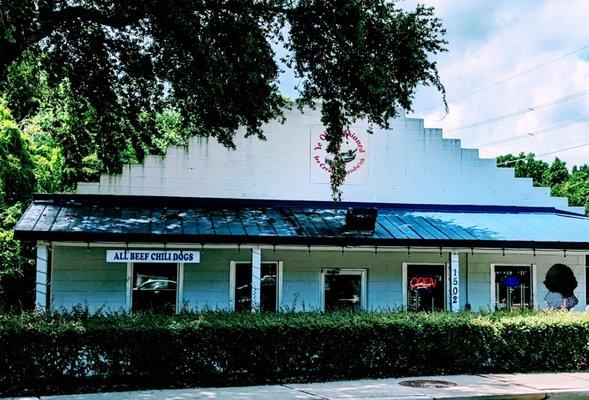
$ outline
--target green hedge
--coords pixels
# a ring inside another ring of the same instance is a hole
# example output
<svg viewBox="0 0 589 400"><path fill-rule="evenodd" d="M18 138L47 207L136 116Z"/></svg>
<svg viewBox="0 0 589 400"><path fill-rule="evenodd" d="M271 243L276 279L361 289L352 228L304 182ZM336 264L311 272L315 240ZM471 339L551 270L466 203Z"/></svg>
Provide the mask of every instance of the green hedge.
<svg viewBox="0 0 589 400"><path fill-rule="evenodd" d="M589 317L583 314L561 312L512 314L432 313L314 313L254 314L212 313L186 314L173 316L133 315L92 316L88 315L25 314L0 316L0 394L5 395L149 388L259 384L291 381L313 381L414 375L574 370L586 368L588 363Z"/></svg>

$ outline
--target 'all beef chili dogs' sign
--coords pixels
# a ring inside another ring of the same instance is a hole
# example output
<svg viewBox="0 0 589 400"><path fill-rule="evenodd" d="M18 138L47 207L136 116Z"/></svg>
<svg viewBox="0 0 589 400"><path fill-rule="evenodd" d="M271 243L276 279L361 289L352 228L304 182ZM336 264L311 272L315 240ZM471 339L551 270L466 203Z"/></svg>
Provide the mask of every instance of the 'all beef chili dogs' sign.
<svg viewBox="0 0 589 400"><path fill-rule="evenodd" d="M129 262L138 263L200 263L200 251L169 250L133 250L107 250L106 261L110 263L125 263Z"/></svg>

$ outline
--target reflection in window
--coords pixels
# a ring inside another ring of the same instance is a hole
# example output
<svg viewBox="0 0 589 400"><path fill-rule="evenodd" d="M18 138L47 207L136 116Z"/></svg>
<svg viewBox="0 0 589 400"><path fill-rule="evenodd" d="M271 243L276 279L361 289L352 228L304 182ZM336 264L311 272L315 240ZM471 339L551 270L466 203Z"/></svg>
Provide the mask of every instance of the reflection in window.
<svg viewBox="0 0 589 400"><path fill-rule="evenodd" d="M177 289L177 264L154 264L147 263L143 264L133 264L132 312L149 312L169 314L174 313L176 309Z"/></svg>
<svg viewBox="0 0 589 400"><path fill-rule="evenodd" d="M350 273L341 274L339 270L335 269L326 272L325 276L324 287L325 311L345 310L352 311L357 311L361 309L361 274L348 274Z"/></svg>
<svg viewBox="0 0 589 400"><path fill-rule="evenodd" d="M260 310L272 312L277 311L277 292L278 288L277 281L277 262L264 262L261 264L260 301ZM235 311L252 311L252 263L236 263L235 280Z"/></svg>
<svg viewBox="0 0 589 400"><path fill-rule="evenodd" d="M517 309L521 309L532 308L531 279L531 266L495 266L495 310L505 310L509 311Z"/></svg>
<svg viewBox="0 0 589 400"><path fill-rule="evenodd" d="M235 311L251 311L252 307L252 289L251 285L252 281L252 268L251 263L236 263L235 295Z"/></svg>
<svg viewBox="0 0 589 400"><path fill-rule="evenodd" d="M277 301L277 263L262 263L261 268L261 302L260 307L262 311L276 311Z"/></svg>

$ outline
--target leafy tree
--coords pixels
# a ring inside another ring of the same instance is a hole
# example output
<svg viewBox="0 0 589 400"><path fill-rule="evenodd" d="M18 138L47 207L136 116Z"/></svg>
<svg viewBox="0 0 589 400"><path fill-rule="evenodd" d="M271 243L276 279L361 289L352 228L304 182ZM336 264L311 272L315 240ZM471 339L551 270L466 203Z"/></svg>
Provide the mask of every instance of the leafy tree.
<svg viewBox="0 0 589 400"><path fill-rule="evenodd" d="M515 177L525 177L532 178L534 186L547 186L550 184L547 180L549 168L549 164L541 160L534 159L534 153L527 153L522 152L517 155L508 154L497 157L497 165L503 167L510 167L515 169Z"/></svg>
<svg viewBox="0 0 589 400"><path fill-rule="evenodd" d="M367 117L369 122L381 126L388 127L388 121L397 115L396 105L409 110L415 88L421 83L432 84L444 93L434 62L428 60L427 54L443 51L443 43L437 34L443 33L440 21L433 17L433 9L420 6L413 13L404 13L394 8L394 4L380 1L302 0L289 20L291 39L287 47L293 51L289 63L303 80L300 103L312 106L317 99L323 99L322 112L322 121L327 128L326 135L328 143L327 151L335 155L331 178L332 188L336 197L340 197L339 188L345 178L345 162L340 158L339 149L344 138L344 128L355 119Z"/></svg>
<svg viewBox="0 0 589 400"><path fill-rule="evenodd" d="M39 124L44 115L37 115L24 124L23 130L33 143L34 147L32 157L34 167L33 171L36 179L35 192L56 192L64 190L64 159L62 150L59 144L53 137L50 130L45 130Z"/></svg>
<svg viewBox="0 0 589 400"><path fill-rule="evenodd" d="M32 249L25 246L19 242L13 239L13 232L0 230L0 310L5 312L9 311L16 312L32 309L34 302L33 294L34 292L34 262L32 256Z"/></svg>
<svg viewBox="0 0 589 400"><path fill-rule="evenodd" d="M100 127L96 110L86 100L76 100L76 96L68 80L64 79L59 85L47 91L47 95L40 100L40 104L36 114L22 122L23 127L40 146L46 148L59 149L59 157L64 161L61 170L63 188L72 188L77 181L96 179L103 168L101 164L96 162L88 163L88 159L95 160L98 149L97 137ZM121 160L125 147L123 146L117 151L117 159Z"/></svg>
<svg viewBox="0 0 589 400"><path fill-rule="evenodd" d="M4 102L0 97L0 310L20 310L31 306L32 280L32 271L30 257L25 256L30 249L26 249L18 242L13 239L12 229L21 215L24 205L30 200L36 184L34 157L32 151L34 147L32 142L17 126Z"/></svg>
<svg viewBox="0 0 589 400"><path fill-rule="evenodd" d="M30 149L32 145L27 137L25 137L14 121L10 112L4 103L0 101L0 186L2 190L0 193L0 209L19 203L25 203L30 201L32 192L34 191L35 183L34 167Z"/></svg>
<svg viewBox="0 0 589 400"><path fill-rule="evenodd" d="M183 117L177 110L169 108L157 114L155 118L155 127L157 134L154 140L155 149L150 151L163 155L168 145L186 145L190 135L195 133L185 129L183 129Z"/></svg>
<svg viewBox="0 0 589 400"><path fill-rule="evenodd" d="M559 196L568 197L570 205L581 206L585 207L586 213L589 214L589 166L585 164L580 167L574 167L572 172L567 180L555 186L554 190L554 194Z"/></svg>
<svg viewBox="0 0 589 400"><path fill-rule="evenodd" d="M3 97L7 104L9 104L13 116L16 121L21 121L30 116L36 113L39 106L48 95L47 76L46 72L42 68L42 56L37 55L27 50L22 56L19 62L13 63L7 72L3 86Z"/></svg>
<svg viewBox="0 0 589 400"><path fill-rule="evenodd" d="M565 162L561 161L557 156L550 167L545 173L545 180L551 188L552 187L564 183L568 179L570 175Z"/></svg>
<svg viewBox="0 0 589 400"><path fill-rule="evenodd" d="M64 86L68 99L68 118L63 127L69 131L69 140L61 140L66 179L83 164L84 157L91 157L107 172L117 171L126 160L133 158L142 161L146 150L162 148L157 140L158 118L167 110L175 110L182 131L214 137L227 147L234 147L234 136L241 126L246 134L263 138L262 124L280 117L287 102L279 92L277 83L279 68L272 43L283 46L288 52L284 61L294 69L300 80L298 104L321 107L322 119L327 128L328 151L334 155L335 162L331 182L335 199L341 198L340 187L345 177L344 164L338 153L345 127L357 119L366 117L371 124L385 127L401 108L410 109L416 87L421 84L432 85L444 93L435 64L429 57L444 50L443 29L432 8L419 6L413 11L403 11L391 0L114 0L0 0L0 84L23 88L24 98L10 98L11 104L21 118L38 104L33 95L36 79L45 77L49 88ZM18 75L28 77L24 80L10 79Z"/></svg>
<svg viewBox="0 0 589 400"><path fill-rule="evenodd" d="M565 162L557 158L550 164L543 161L534 159L535 154L531 153L525 154L523 152L516 156L509 154L497 157L497 165L501 167L514 167L516 177L528 177L533 179L535 186L543 186L550 187L552 196L567 197L571 206L580 206L585 207L586 213L589 214L589 165L573 166L571 172L569 172Z"/></svg>

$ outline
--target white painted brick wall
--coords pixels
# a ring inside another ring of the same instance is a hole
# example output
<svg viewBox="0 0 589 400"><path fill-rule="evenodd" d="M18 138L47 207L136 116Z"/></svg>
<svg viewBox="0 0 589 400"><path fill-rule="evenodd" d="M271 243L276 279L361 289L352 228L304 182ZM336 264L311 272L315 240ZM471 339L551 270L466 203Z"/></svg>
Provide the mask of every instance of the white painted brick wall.
<svg viewBox="0 0 589 400"><path fill-rule="evenodd" d="M143 165L125 166L121 175L102 176L99 183L78 183L78 193L244 198L296 199L303 200L330 200L329 182L317 183L312 181L312 168L318 168L311 160L312 142L323 130L318 111L307 111L303 114L293 110L286 112L286 124L270 123L265 128L267 140L237 137L237 151L225 149L213 139L191 137L187 149L171 145L165 157L148 155ZM366 180L344 184L344 200L372 202L500 205L545 206L581 211L567 206L567 200L550 197L547 188L534 188L530 179L515 179L513 169L497 169L494 159L480 159L476 149L462 149L458 139L442 139L442 130L423 127L423 119L400 118L393 121L389 131L375 129L373 135L366 135L364 142L368 150ZM366 123L358 123L350 127L354 131L361 131L366 128Z"/></svg>

